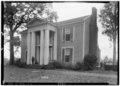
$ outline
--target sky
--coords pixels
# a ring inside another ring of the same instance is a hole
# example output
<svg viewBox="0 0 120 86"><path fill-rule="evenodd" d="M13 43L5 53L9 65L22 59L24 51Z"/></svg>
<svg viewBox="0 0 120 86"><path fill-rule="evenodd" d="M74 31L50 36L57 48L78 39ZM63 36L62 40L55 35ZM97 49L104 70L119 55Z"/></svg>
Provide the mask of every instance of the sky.
<svg viewBox="0 0 120 86"><path fill-rule="evenodd" d="M97 9L97 14L99 14L101 9L102 9L104 4L102 3L72 3L74 2L70 3L71 2L67 3L53 3L53 10L56 11L59 17L58 20L58 22L61 21L67 20L75 18L80 17L87 15L91 15L92 9L92 7L96 7ZM112 43L109 41L107 36L103 35L102 34L103 29L100 23L101 22L97 22L98 26L98 31L99 29L98 34L98 41L99 47L101 51L101 59L102 59L106 56L108 56L108 58L112 58L112 51L113 53L112 48ZM5 54L4 53L5 57L9 58L9 54L8 50L9 48L5 46L5 52L4 50ZM18 54L20 54L19 52Z"/></svg>
<svg viewBox="0 0 120 86"><path fill-rule="evenodd" d="M73 3L53 3L53 7L54 11L56 11L59 17L58 21L62 21L71 19L84 16L87 15L91 15L92 11L92 7L96 7L97 9L97 15L101 14L100 13L100 10L103 8L104 4L105 3L75 3L71 2ZM108 58L112 58L113 54L112 54L113 52L112 47L113 49L112 44L108 39L110 39L105 35L102 34L103 29L101 24L98 20L97 24L98 26L98 41L99 47L101 51L101 59L104 59L105 56L108 56Z"/></svg>

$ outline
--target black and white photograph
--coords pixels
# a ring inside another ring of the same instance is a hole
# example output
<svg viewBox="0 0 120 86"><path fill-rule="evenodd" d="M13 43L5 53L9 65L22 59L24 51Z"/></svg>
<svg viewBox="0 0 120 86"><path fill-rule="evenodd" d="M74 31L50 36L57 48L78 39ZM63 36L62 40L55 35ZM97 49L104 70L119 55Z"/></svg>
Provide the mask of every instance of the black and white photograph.
<svg viewBox="0 0 120 86"><path fill-rule="evenodd" d="M119 85L119 25L119 1L1 1L1 61L1 84L4 85L63 85Z"/></svg>

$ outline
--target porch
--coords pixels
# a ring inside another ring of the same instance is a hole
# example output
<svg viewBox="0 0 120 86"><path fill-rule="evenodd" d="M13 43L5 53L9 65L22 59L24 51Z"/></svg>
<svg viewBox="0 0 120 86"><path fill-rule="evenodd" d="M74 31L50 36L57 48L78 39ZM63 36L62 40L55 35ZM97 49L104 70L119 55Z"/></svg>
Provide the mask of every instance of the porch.
<svg viewBox="0 0 120 86"><path fill-rule="evenodd" d="M54 29L52 29L48 27L46 28L40 28L36 30L37 29L28 30L28 34L27 47L27 52L28 50L27 57L27 64L34 64L43 65L47 65L50 61L55 60L57 60L56 53L57 55L57 31Z"/></svg>

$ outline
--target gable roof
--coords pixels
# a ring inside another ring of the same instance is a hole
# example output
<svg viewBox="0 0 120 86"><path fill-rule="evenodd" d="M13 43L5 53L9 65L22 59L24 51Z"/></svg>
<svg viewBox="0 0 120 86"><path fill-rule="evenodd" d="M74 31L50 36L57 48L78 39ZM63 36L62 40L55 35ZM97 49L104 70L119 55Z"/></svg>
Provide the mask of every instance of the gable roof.
<svg viewBox="0 0 120 86"><path fill-rule="evenodd" d="M52 23L54 22L50 22L45 19L41 19L37 17L33 18L29 23L28 21L27 27L31 27L38 26L42 24L49 24L56 27L57 26L61 26L70 24L80 22L84 22L85 19L91 16L92 15L89 15L85 16L76 18L63 21ZM36 23L35 24L35 22L36 22Z"/></svg>
<svg viewBox="0 0 120 86"><path fill-rule="evenodd" d="M54 23L50 22L45 19L41 19L37 17L33 18L29 23L28 21L27 27L31 27L38 26L42 24L49 24L53 26L56 26Z"/></svg>
<svg viewBox="0 0 120 86"><path fill-rule="evenodd" d="M84 22L84 18L85 20L86 18L91 16L92 15L89 15L85 16L76 18L63 21L59 22L56 23L57 26L60 26L70 24L80 22Z"/></svg>

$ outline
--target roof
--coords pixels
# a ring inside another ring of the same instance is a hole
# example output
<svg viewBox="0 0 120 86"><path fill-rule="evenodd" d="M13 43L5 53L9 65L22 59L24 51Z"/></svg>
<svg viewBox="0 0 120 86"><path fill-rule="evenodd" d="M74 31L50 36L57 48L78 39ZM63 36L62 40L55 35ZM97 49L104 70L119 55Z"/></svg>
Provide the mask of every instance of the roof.
<svg viewBox="0 0 120 86"><path fill-rule="evenodd" d="M25 30L19 33L23 34L28 32L28 28L27 30Z"/></svg>
<svg viewBox="0 0 120 86"><path fill-rule="evenodd" d="M76 18L63 21L52 23L54 22L50 22L45 19L41 19L37 17L36 17L30 21L27 25L27 27L32 27L43 24L49 24L56 27L57 26L61 26L70 24L80 22L84 22L85 19L91 16L92 15L89 15L85 16ZM36 20L36 24L35 22Z"/></svg>
<svg viewBox="0 0 120 86"><path fill-rule="evenodd" d="M41 19L37 17L33 18L29 23L28 21L27 27L32 27L38 25L45 24L49 24L53 26L56 26L54 23L50 22L45 19ZM35 22L36 20L36 24L34 24Z"/></svg>
<svg viewBox="0 0 120 86"><path fill-rule="evenodd" d="M56 23L57 26L60 26L69 24L79 22L84 22L84 18L85 20L86 18L91 16L92 15L89 15L85 16L76 18L63 21L59 22Z"/></svg>

